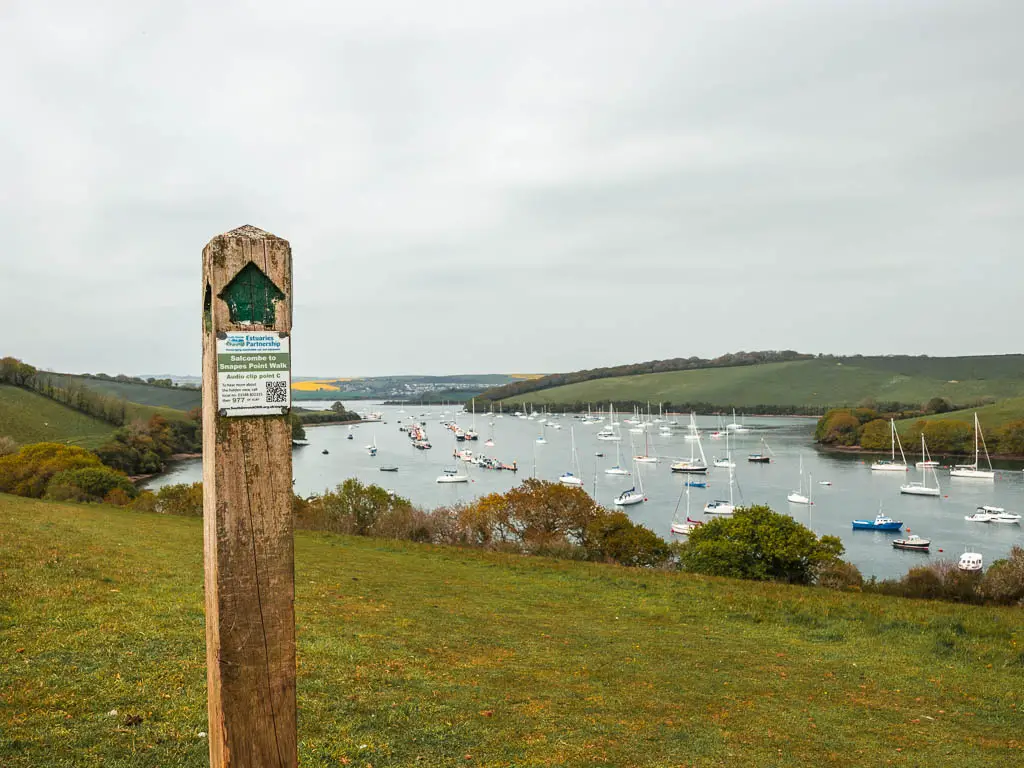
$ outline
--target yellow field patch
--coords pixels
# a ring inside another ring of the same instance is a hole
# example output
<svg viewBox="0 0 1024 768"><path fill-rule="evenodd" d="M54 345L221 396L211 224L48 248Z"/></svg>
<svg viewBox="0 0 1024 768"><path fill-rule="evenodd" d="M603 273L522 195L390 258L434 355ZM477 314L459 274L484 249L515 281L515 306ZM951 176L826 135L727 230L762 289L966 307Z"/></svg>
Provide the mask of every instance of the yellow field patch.
<svg viewBox="0 0 1024 768"><path fill-rule="evenodd" d="M346 379L332 379L334 380L310 381L301 381L292 383L292 389L300 391L340 391L340 387L333 382L343 381Z"/></svg>
<svg viewBox="0 0 1024 768"><path fill-rule="evenodd" d="M510 377L514 379L531 380L539 379L547 374L521 374L513 373L511 374L506 374Z"/></svg>

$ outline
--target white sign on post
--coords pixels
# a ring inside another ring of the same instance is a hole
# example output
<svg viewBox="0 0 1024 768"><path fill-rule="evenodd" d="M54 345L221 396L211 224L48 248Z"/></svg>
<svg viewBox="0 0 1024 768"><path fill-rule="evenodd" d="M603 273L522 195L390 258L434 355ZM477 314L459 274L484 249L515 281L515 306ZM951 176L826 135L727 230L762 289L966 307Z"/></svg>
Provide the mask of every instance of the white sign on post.
<svg viewBox="0 0 1024 768"><path fill-rule="evenodd" d="M217 336L218 409L223 416L280 415L287 412L291 405L290 336L276 332L221 332Z"/></svg>

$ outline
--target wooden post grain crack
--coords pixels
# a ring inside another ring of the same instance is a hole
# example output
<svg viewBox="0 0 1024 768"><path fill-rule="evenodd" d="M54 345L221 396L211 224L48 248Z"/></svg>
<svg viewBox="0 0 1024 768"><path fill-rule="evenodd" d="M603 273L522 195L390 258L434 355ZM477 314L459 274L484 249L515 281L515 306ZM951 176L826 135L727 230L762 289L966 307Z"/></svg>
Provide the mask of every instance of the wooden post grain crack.
<svg viewBox="0 0 1024 768"><path fill-rule="evenodd" d="M297 766L295 621L290 406L290 336L292 316L292 260L289 242L254 227L246 226L214 237L203 250L203 459L205 591L210 765L214 768L290 767Z"/></svg>

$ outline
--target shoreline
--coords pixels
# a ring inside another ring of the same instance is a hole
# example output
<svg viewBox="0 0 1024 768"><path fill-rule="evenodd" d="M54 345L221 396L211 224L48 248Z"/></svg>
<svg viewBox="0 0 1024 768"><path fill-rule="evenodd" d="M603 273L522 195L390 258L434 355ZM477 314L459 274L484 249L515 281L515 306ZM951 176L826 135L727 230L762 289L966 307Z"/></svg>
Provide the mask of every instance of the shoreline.
<svg viewBox="0 0 1024 768"><path fill-rule="evenodd" d="M883 450L875 450L865 449L860 446L840 446L823 444L815 442L814 446L816 450L826 453L873 456L887 456L890 454ZM990 453L989 455L992 460L1024 462L1024 454L1004 454ZM960 459L967 460L971 458L970 454L959 453L937 452L930 451L930 456L952 459ZM908 459L920 456L920 454L905 451Z"/></svg>

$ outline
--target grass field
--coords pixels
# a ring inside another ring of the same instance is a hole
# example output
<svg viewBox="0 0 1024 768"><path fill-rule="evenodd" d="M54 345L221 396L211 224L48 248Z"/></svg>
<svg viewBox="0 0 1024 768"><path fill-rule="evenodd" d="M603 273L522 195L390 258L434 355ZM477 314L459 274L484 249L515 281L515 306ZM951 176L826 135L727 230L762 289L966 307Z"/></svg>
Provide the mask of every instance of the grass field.
<svg viewBox="0 0 1024 768"><path fill-rule="evenodd" d="M928 420L959 420L973 424L973 417L976 412L982 425L983 431L989 431L1015 420L1024 420L1024 397L1017 397L1004 400L994 404L977 408L931 415L920 418ZM911 425L919 419L910 419L899 422L900 427Z"/></svg>
<svg viewBox="0 0 1024 768"><path fill-rule="evenodd" d="M975 608L537 559L300 532L296 538L300 759L303 766L712 766L1019 765L1024 754L1024 659L1020 610ZM206 766L201 520L137 514L105 507L60 505L0 496L0 763L7 768L30 766Z"/></svg>
<svg viewBox="0 0 1024 768"><path fill-rule="evenodd" d="M613 401L692 403L700 402L740 408L759 405L798 406L829 406L854 405L866 398L907 403L922 403L935 396L945 396L958 403L986 396L1001 398L1024 395L1024 377L1003 379L941 380L921 375L900 374L877 367L866 367L816 359L748 366L662 373L600 379L543 390L508 399L506 403L530 402L534 404L587 402L598 403Z"/></svg>
<svg viewBox="0 0 1024 768"><path fill-rule="evenodd" d="M76 384L104 394L124 399L136 404L180 411L186 411L201 406L201 394L200 390L162 387L131 382L122 382L59 374L53 374L54 386L66 386L69 379Z"/></svg>
<svg viewBox="0 0 1024 768"><path fill-rule="evenodd" d="M96 447L106 440L114 430L113 426L67 407L36 393L8 385L0 385L0 436L9 436L20 444L45 441L66 442L87 447Z"/></svg>

